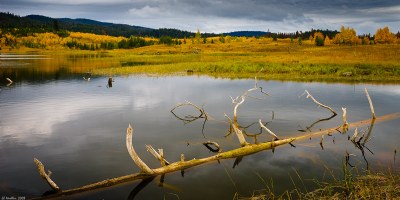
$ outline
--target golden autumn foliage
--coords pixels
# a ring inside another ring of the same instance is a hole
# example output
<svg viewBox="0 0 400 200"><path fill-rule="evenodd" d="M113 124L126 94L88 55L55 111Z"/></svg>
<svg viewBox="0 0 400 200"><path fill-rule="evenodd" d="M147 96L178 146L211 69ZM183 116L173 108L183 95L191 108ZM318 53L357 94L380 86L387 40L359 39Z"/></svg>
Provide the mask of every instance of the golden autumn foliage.
<svg viewBox="0 0 400 200"><path fill-rule="evenodd" d="M127 39L124 37L117 37L105 35L98 35L90 33L72 32L70 32L69 39L70 40L76 40L77 42L84 43L94 43L98 44L106 42L117 43L124 39Z"/></svg>
<svg viewBox="0 0 400 200"><path fill-rule="evenodd" d="M390 31L388 27L387 26L383 28L379 28L376 32L375 37L375 43L380 44L395 44L397 39L395 35L391 32Z"/></svg>
<svg viewBox="0 0 400 200"><path fill-rule="evenodd" d="M18 45L17 40L17 38L13 35L9 33L5 33L7 34L1 34L0 43L0 48L4 46L9 46L13 48L17 46Z"/></svg>
<svg viewBox="0 0 400 200"><path fill-rule="evenodd" d="M364 36L362 40L362 44L364 45L368 45L371 44L369 37L365 36Z"/></svg>
<svg viewBox="0 0 400 200"><path fill-rule="evenodd" d="M325 37L324 44L326 45L330 45L331 44L331 40L328 35Z"/></svg>
<svg viewBox="0 0 400 200"><path fill-rule="evenodd" d="M324 35L320 32L315 32L314 34L314 38L313 36L315 43L315 45L318 46L324 46Z"/></svg>
<svg viewBox="0 0 400 200"><path fill-rule="evenodd" d="M315 32L313 37L315 40L318 36L318 38L324 40L324 35L320 32Z"/></svg>
<svg viewBox="0 0 400 200"><path fill-rule="evenodd" d="M333 38L333 42L334 44L347 45L354 45L361 44L361 39L358 38L356 34L356 32L353 28L347 27L347 28L343 26L342 25L340 33L336 34L337 35Z"/></svg>

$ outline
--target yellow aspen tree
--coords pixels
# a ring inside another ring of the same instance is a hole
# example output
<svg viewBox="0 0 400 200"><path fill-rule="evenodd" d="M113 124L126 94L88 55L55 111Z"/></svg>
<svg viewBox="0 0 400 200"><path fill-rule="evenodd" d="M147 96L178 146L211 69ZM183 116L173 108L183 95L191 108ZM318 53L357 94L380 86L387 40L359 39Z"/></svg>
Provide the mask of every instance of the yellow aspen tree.
<svg viewBox="0 0 400 200"><path fill-rule="evenodd" d="M375 43L380 44L395 44L396 42L396 36L391 32L390 31L388 27L387 26L383 28L379 28L376 32L375 37Z"/></svg>
<svg viewBox="0 0 400 200"><path fill-rule="evenodd" d="M324 44L326 45L330 45L331 44L331 40L328 35L325 37Z"/></svg>

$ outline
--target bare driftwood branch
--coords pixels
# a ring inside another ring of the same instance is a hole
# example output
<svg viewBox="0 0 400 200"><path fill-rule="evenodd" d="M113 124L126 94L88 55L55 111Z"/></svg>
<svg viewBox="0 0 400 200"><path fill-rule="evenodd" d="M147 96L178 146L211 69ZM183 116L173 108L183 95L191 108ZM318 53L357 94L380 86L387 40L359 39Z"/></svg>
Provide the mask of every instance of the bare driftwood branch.
<svg viewBox="0 0 400 200"><path fill-rule="evenodd" d="M13 84L13 82L10 78L6 78L6 79L8 82L7 87Z"/></svg>
<svg viewBox="0 0 400 200"><path fill-rule="evenodd" d="M225 114L225 117L228 118L229 122L231 127L235 133L238 139L240 144L242 145L240 146L247 146L245 145L249 144L244 137L243 133L238 126L238 124L234 122Z"/></svg>
<svg viewBox="0 0 400 200"><path fill-rule="evenodd" d="M243 104L246 99L246 97L252 97L248 95L251 92L256 90L260 90L260 92L266 95L268 95L268 93L264 92L262 87L259 87L257 77L255 77L255 84L253 88L251 88L246 91L241 95L236 97L237 98L230 97L232 101L232 104L234 104L233 113L233 122L225 113L225 117L227 117L229 119L230 123L230 129L227 135L224 136L227 137L232 131L233 130L236 134L241 145L242 146L249 144L245 139L243 132L240 127L237 120L238 116L238 109L241 104ZM240 98L240 102L239 100Z"/></svg>
<svg viewBox="0 0 400 200"><path fill-rule="evenodd" d="M6 78L6 79L8 82L8 83L12 84L13 82L10 78Z"/></svg>
<svg viewBox="0 0 400 200"><path fill-rule="evenodd" d="M114 185L137 180L141 180L154 177L159 175L173 172L197 166L208 162L241 157L253 154L261 151L273 149L278 146L291 143L291 142L303 139L307 139L311 137L322 136L322 135L335 133L337 129L341 127L341 126L303 135L296 137L278 140L277 141L267 142L256 144L251 144L235 149L217 154L209 157L184 161L184 156L181 155L181 160L162 167L153 169L151 170L155 173L150 174L145 172L136 173L109 179L87 185L77 188L67 190L63 190L51 195L41 197L37 199L51 198L70 195L81 193L88 191L110 187ZM400 118L400 113L395 113L383 116L375 118L375 123ZM348 124L349 127L355 127L364 126L371 123L370 119L351 123Z"/></svg>
<svg viewBox="0 0 400 200"><path fill-rule="evenodd" d="M232 104L235 104L234 111L234 120L233 118L234 123L237 123L237 110L240 105L245 101L246 97L252 97L248 95L251 92L259 89L262 94L269 95L269 94L263 91L263 88L258 86L258 81L256 76L255 78L255 83L254 87L249 89L242 94L243 95L238 96L234 99L233 97L230 97L232 101ZM238 100L241 99L240 101Z"/></svg>
<svg viewBox="0 0 400 200"><path fill-rule="evenodd" d="M140 158L137 154L133 147L132 142L133 129L130 124L128 125L126 136L126 143L127 149L131 157L137 166L141 169L142 173L152 174L154 173Z"/></svg>
<svg viewBox="0 0 400 200"><path fill-rule="evenodd" d="M36 165L40 175L50 186L53 190L58 191L60 191L60 189L54 181L52 181L51 177L50 179L51 171L48 171L48 173L45 172L44 166L38 159L34 158L34 161Z"/></svg>
<svg viewBox="0 0 400 200"><path fill-rule="evenodd" d="M260 118L259 121L260 127L267 131L268 133L272 135L275 139L279 139L275 133L274 133L269 129L262 123L262 122Z"/></svg>
<svg viewBox="0 0 400 200"><path fill-rule="evenodd" d="M159 160L162 166L169 165L170 163L162 156L156 151L155 150L151 145L146 145L147 152L148 150L155 158Z"/></svg>
<svg viewBox="0 0 400 200"><path fill-rule="evenodd" d="M355 142L356 139L358 135L358 129L356 128L353 135L350 139L351 141Z"/></svg>
<svg viewBox="0 0 400 200"><path fill-rule="evenodd" d="M209 120L209 116L207 112L203 109L205 108L201 108L195 104L191 102L186 100L185 103L180 103L175 106L170 112L178 119L182 121L186 124L202 118L204 119L204 121L202 125L202 133L205 138L204 131L206 122ZM192 115L182 117L176 114L175 111L178 108L184 106L190 106L194 108L199 111L199 115L197 116L190 116Z"/></svg>
<svg viewBox="0 0 400 200"><path fill-rule="evenodd" d="M372 117L373 118L375 119L376 117L372 101L369 94L367 89L365 88L364 87L366 95L369 102L370 107L371 111Z"/></svg>
<svg viewBox="0 0 400 200"><path fill-rule="evenodd" d="M236 123L237 123L237 110L240 105L245 101L245 96L241 96L241 100L240 102L232 101L235 105L233 112L233 117L234 115L233 122Z"/></svg>
<svg viewBox="0 0 400 200"><path fill-rule="evenodd" d="M343 107L342 106L343 116L343 124L342 129L343 127L343 132L346 132L348 129L347 114L347 109Z"/></svg>
<svg viewBox="0 0 400 200"><path fill-rule="evenodd" d="M307 94L306 98L311 98L314 102L315 103L319 106L327 109L333 113L335 115L337 115L337 113L330 107L323 104L318 101L306 90L305 91L306 95Z"/></svg>

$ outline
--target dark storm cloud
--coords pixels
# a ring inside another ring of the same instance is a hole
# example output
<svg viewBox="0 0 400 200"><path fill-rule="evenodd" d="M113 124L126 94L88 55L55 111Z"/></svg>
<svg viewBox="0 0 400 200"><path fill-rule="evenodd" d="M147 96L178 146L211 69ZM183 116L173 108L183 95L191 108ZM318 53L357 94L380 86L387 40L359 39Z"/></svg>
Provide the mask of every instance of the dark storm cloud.
<svg viewBox="0 0 400 200"><path fill-rule="evenodd" d="M73 18L82 17L105 21L124 23L154 27L172 27L193 30L197 28L207 31L219 32L230 29L255 30L264 30L270 27L275 31L293 31L301 29L322 28L338 29L341 25L354 26L364 32L374 28L389 25L393 29L399 29L400 14L400 2L389 0L356 0L352 1L336 0L329 1L313 0L274 0L270 1L260 0L182 0L75 0L64 1L44 0L2 0L0 3L1 11L7 11L21 15L34 14L47 15L53 17L69 17Z"/></svg>

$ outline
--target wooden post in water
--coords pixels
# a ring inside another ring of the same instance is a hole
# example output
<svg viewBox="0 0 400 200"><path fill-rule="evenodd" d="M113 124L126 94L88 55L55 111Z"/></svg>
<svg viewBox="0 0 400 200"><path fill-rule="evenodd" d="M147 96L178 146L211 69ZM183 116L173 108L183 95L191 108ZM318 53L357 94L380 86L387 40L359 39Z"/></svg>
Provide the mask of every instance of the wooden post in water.
<svg viewBox="0 0 400 200"><path fill-rule="evenodd" d="M113 78L111 77L109 77L108 82L108 87L111 88L112 86Z"/></svg>

